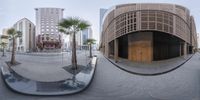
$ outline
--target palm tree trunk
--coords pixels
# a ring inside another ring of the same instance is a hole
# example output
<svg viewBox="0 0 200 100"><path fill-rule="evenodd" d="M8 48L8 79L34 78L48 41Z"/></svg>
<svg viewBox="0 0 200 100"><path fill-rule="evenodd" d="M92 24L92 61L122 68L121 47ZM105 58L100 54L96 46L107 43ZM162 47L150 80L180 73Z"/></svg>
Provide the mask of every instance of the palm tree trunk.
<svg viewBox="0 0 200 100"><path fill-rule="evenodd" d="M92 58L92 51L91 44L89 44L90 54L90 58Z"/></svg>
<svg viewBox="0 0 200 100"><path fill-rule="evenodd" d="M72 48L72 67L73 69L77 69L77 62L76 49L76 36L75 38L76 33L74 31L73 36L73 38L72 45L73 43Z"/></svg>
<svg viewBox="0 0 200 100"><path fill-rule="evenodd" d="M13 43L12 47L13 45L12 50L11 63L11 64L15 64L15 38L13 38Z"/></svg>

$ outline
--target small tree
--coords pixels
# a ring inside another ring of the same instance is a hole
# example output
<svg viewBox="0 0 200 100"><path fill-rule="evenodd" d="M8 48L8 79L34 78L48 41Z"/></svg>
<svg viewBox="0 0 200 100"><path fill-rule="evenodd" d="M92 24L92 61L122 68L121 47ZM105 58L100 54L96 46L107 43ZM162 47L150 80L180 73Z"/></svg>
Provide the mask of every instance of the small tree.
<svg viewBox="0 0 200 100"><path fill-rule="evenodd" d="M22 33L19 31L17 31L13 28L9 28L11 29L8 29L7 33L9 37L12 41L12 52L10 64L12 65L16 64L15 55L15 47L16 43L14 42L16 42L16 38L21 37Z"/></svg>
<svg viewBox="0 0 200 100"><path fill-rule="evenodd" d="M0 44L3 50L1 51L3 52L2 57L5 56L5 48L7 45L7 43L3 42L0 43Z"/></svg>
<svg viewBox="0 0 200 100"><path fill-rule="evenodd" d="M96 40L91 38L92 39L87 39L86 42L86 44L90 45L89 46L90 56L88 57L92 58L92 44L95 44Z"/></svg>
<svg viewBox="0 0 200 100"><path fill-rule="evenodd" d="M78 69L77 67L77 63L76 48L76 33L78 33L80 31L85 29L89 27L90 25L88 22L77 17L70 17L66 19L64 19L58 24L59 28L59 31L67 35L72 35L72 69Z"/></svg>
<svg viewBox="0 0 200 100"><path fill-rule="evenodd" d="M1 41L2 40L0 44L3 50L3 52L2 56L5 56L5 49L7 45L7 43L3 41L3 39L7 39L9 37L5 35L2 35L1 37Z"/></svg>

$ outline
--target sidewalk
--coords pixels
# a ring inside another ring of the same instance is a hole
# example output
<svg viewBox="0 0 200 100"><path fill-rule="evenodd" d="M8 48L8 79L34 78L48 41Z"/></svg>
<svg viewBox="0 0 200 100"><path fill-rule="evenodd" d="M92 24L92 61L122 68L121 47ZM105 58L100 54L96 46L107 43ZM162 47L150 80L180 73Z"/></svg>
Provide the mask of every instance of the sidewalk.
<svg viewBox="0 0 200 100"><path fill-rule="evenodd" d="M126 59L119 58L119 60L116 64L114 60L114 59L107 58L110 62L119 68L130 73L141 75L157 75L166 73L172 71L176 69L182 65L190 59L193 55L194 54L190 54L190 55L178 57L166 60L158 61L154 61L151 63L142 63L132 62Z"/></svg>
<svg viewBox="0 0 200 100"><path fill-rule="evenodd" d="M63 67L67 66L71 64L71 54L65 54L62 56L63 55L57 56L40 56L22 55L16 55L16 60L21 64L14 66L11 67L13 71L14 71L19 74L19 75L31 80L43 82L52 82L65 80L73 76L72 75L72 74L65 70ZM84 53L79 53L77 56L78 64L81 65L86 66L90 61L90 60L87 56L86 58ZM9 54L7 57L1 58L2 62L5 62L10 60Z"/></svg>
<svg viewBox="0 0 200 100"><path fill-rule="evenodd" d="M18 61L22 61L23 58L24 62L23 63L16 66L12 66L10 69L6 64L5 61L7 61L7 58L0 58L0 66L3 78L4 81L9 88L14 91L19 93L31 95L59 95L74 94L82 91L86 89L90 84L93 78L95 71L97 61L97 57L94 57L88 60L88 62L79 73L75 74L70 73L64 69L63 70L63 66L57 65L60 63L56 61L61 59L59 59L51 61L39 61L41 57L36 57L38 59L30 59L34 62L25 62L28 60L24 60L30 57L29 56L23 56L20 60L18 57ZM33 56L29 58L34 58ZM78 57L80 58L78 59L82 58L84 57ZM38 63L34 63L37 62L38 60Z"/></svg>

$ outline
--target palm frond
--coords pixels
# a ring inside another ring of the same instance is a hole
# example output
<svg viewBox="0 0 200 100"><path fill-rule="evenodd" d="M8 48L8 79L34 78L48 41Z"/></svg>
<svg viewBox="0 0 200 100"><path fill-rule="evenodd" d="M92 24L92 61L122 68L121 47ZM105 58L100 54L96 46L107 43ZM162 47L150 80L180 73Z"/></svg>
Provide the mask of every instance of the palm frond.
<svg viewBox="0 0 200 100"><path fill-rule="evenodd" d="M86 42L88 44L95 44L96 40L91 38L89 39L87 39Z"/></svg>
<svg viewBox="0 0 200 100"><path fill-rule="evenodd" d="M77 33L78 31L83 30L90 26L90 24L86 21L83 20L78 17L69 17L65 19L62 19L60 23L58 23L59 29L59 31L63 33L68 35L69 34Z"/></svg>
<svg viewBox="0 0 200 100"><path fill-rule="evenodd" d="M16 33L15 29L14 28L10 28L11 29L8 29L7 33L10 37L11 35L13 38Z"/></svg>
<svg viewBox="0 0 200 100"><path fill-rule="evenodd" d="M9 28L11 29L8 29L7 33L9 38L12 38L10 39L20 37L22 36L22 32L21 31L17 31L13 28Z"/></svg>
<svg viewBox="0 0 200 100"><path fill-rule="evenodd" d="M64 19L57 25L59 26L67 29L71 27L72 23L68 20Z"/></svg>
<svg viewBox="0 0 200 100"><path fill-rule="evenodd" d="M81 19L78 17L68 17L70 18L66 18L72 23L72 25L76 26L80 23Z"/></svg>
<svg viewBox="0 0 200 100"><path fill-rule="evenodd" d="M59 28L58 31L64 33L66 33L65 29L61 28Z"/></svg>
<svg viewBox="0 0 200 100"><path fill-rule="evenodd" d="M89 27L90 26L89 22L83 20L79 23L78 28L81 30L83 30Z"/></svg>
<svg viewBox="0 0 200 100"><path fill-rule="evenodd" d="M22 37L22 32L21 31L17 31L16 33L16 37Z"/></svg>
<svg viewBox="0 0 200 100"><path fill-rule="evenodd" d="M8 39L8 36L6 35L1 35L1 39Z"/></svg>
<svg viewBox="0 0 200 100"><path fill-rule="evenodd" d="M1 42L0 44L2 47L6 47L8 43L4 42Z"/></svg>

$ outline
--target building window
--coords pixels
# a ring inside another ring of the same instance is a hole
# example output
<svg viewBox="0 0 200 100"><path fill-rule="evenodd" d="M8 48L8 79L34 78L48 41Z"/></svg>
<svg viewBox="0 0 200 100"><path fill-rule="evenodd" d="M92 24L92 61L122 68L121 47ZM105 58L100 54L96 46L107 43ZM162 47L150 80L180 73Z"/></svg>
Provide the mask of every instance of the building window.
<svg viewBox="0 0 200 100"><path fill-rule="evenodd" d="M147 29L148 25L148 23L147 22L143 22L142 24L141 22L141 29Z"/></svg>
<svg viewBox="0 0 200 100"><path fill-rule="evenodd" d="M149 17L149 21L155 21L155 17Z"/></svg>
<svg viewBox="0 0 200 100"><path fill-rule="evenodd" d="M155 29L155 23L154 22L150 22L149 25L149 29Z"/></svg>
<svg viewBox="0 0 200 100"><path fill-rule="evenodd" d="M146 17L141 17L141 20L144 21L148 21L148 18Z"/></svg>
<svg viewBox="0 0 200 100"><path fill-rule="evenodd" d="M161 23L157 23L157 28L158 30L162 30L162 24Z"/></svg>
<svg viewBox="0 0 200 100"><path fill-rule="evenodd" d="M23 41L21 37L19 40L19 44L21 45Z"/></svg>
<svg viewBox="0 0 200 100"><path fill-rule="evenodd" d="M164 24L164 31L167 32L168 32L168 25Z"/></svg>
<svg viewBox="0 0 200 100"><path fill-rule="evenodd" d="M46 37L46 40L49 40L49 37Z"/></svg>

